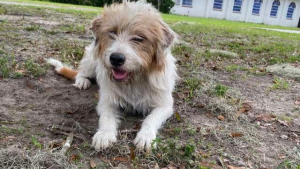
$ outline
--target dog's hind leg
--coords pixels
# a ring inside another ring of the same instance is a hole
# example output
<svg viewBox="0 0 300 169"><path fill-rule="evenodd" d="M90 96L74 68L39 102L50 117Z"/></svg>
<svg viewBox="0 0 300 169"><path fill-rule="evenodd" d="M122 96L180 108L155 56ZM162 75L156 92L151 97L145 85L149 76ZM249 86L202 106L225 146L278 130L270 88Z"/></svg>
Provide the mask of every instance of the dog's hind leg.
<svg viewBox="0 0 300 169"><path fill-rule="evenodd" d="M92 78L96 77L96 73L95 71L97 63L96 62L94 59L93 55L94 43L85 48L85 55L81 61L80 62L77 76L75 78L76 80L74 86L80 89L81 91L81 89L85 90L86 89L90 86L91 83L89 79L87 78Z"/></svg>

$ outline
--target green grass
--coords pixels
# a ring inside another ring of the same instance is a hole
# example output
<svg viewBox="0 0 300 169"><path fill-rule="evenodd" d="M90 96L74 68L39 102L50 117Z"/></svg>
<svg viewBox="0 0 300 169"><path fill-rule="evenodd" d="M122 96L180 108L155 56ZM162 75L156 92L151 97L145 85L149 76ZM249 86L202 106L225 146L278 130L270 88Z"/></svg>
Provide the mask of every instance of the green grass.
<svg viewBox="0 0 300 169"><path fill-rule="evenodd" d="M226 94L229 88L228 87L221 84L217 84L215 87L215 89L214 94L218 96L224 97Z"/></svg>
<svg viewBox="0 0 300 169"><path fill-rule="evenodd" d="M188 78L184 80L184 85L189 91L188 95L189 97L193 97L196 90L200 89L201 85L201 83L199 79L195 78Z"/></svg>
<svg viewBox="0 0 300 169"><path fill-rule="evenodd" d="M33 25L23 28L27 31L35 31L39 30L40 27L37 25Z"/></svg>
<svg viewBox="0 0 300 169"><path fill-rule="evenodd" d="M32 136L31 139L33 145L38 148L41 149L43 148L43 145L37 140L35 136Z"/></svg>
<svg viewBox="0 0 300 169"><path fill-rule="evenodd" d="M30 59L26 61L24 66L25 66L26 71L31 75L36 76L34 77L38 77L44 75L45 75L45 74L47 70L47 66L43 67L34 61L35 60Z"/></svg>
<svg viewBox="0 0 300 169"><path fill-rule="evenodd" d="M7 12L5 8L0 5L0 15L6 14L6 12Z"/></svg>
<svg viewBox="0 0 300 169"><path fill-rule="evenodd" d="M86 30L85 27L85 25L75 24L70 24L66 25L62 25L58 28L65 33L73 33L84 34Z"/></svg>
<svg viewBox="0 0 300 169"><path fill-rule="evenodd" d="M270 88L273 90L284 90L288 89L290 85L289 84L288 82L283 79L277 77L275 78L274 79L274 83L272 87Z"/></svg>

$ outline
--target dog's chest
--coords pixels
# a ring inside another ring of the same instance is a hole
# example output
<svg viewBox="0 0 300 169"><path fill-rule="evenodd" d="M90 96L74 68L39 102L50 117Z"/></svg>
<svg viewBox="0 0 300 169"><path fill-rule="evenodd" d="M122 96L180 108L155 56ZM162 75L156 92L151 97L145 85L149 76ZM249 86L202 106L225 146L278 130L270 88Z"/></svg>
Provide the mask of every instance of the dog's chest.
<svg viewBox="0 0 300 169"><path fill-rule="evenodd" d="M146 83L140 82L142 83L137 84L125 85L119 88L118 94L120 98L120 107L122 107L126 112L127 113L140 113L147 114L151 111L153 103L151 90L150 86Z"/></svg>

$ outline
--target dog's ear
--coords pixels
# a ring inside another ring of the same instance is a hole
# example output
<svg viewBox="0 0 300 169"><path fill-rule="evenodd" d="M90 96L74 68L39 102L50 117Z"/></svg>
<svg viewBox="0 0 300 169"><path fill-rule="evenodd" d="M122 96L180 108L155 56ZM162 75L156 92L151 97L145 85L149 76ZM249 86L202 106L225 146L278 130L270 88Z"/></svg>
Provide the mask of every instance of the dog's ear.
<svg viewBox="0 0 300 169"><path fill-rule="evenodd" d="M166 48L167 46L167 48L173 45L177 38L177 34L163 21L160 22L160 23L162 27L161 30L162 28L163 34L163 42Z"/></svg>
<svg viewBox="0 0 300 169"><path fill-rule="evenodd" d="M99 17L95 18L92 22L92 26L89 28L92 32L95 37L98 38L99 34L98 30L99 32L101 25L101 17Z"/></svg>
<svg viewBox="0 0 300 169"><path fill-rule="evenodd" d="M160 40L157 46L157 52L154 58L154 68L159 71L163 71L165 67L166 58L165 56L172 46L176 40L177 39L177 35L165 22L161 21L160 22L160 28L162 32Z"/></svg>

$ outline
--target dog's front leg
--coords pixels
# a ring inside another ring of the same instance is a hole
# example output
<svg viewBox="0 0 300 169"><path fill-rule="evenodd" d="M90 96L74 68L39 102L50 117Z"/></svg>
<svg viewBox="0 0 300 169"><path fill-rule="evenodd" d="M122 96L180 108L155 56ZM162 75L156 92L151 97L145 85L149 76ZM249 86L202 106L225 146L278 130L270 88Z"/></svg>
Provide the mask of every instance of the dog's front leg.
<svg viewBox="0 0 300 169"><path fill-rule="evenodd" d="M117 131L118 125L120 121L118 116L119 112L118 107L112 104L104 97L105 98L101 99L97 107L98 114L100 115L99 124L99 128L96 134L94 135L92 145L97 150L104 149L112 145L112 143L116 142L117 140Z"/></svg>
<svg viewBox="0 0 300 169"><path fill-rule="evenodd" d="M170 107L159 107L154 109L147 117L142 124L140 131L138 132L136 137L134 141L135 146L140 149L144 149L147 151L151 148L151 144L152 142L156 137L158 130L167 119L173 114L173 110L172 106L168 106Z"/></svg>
<svg viewBox="0 0 300 169"><path fill-rule="evenodd" d="M92 78L96 77L96 73L95 70L97 65L97 61L95 59L94 61L93 53L94 43L93 43L87 47L86 46L85 53L85 54L83 58L80 62L78 70L78 75L77 73L76 80L74 86L80 89L80 90L83 89L84 90L90 87L91 83L89 79L87 78Z"/></svg>

